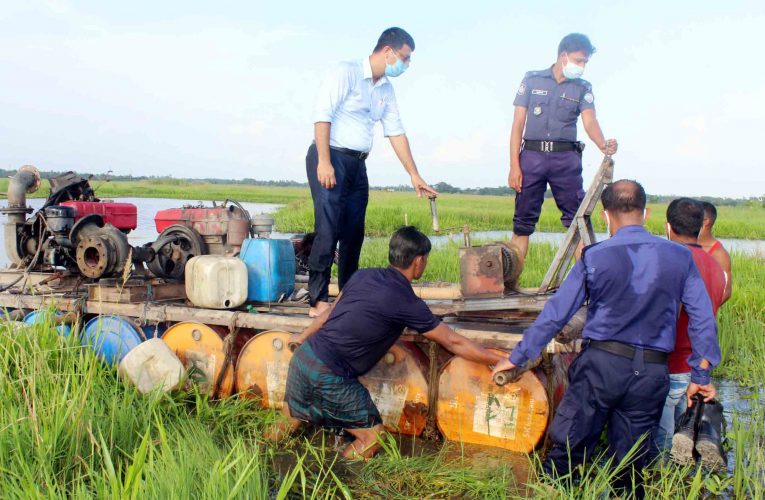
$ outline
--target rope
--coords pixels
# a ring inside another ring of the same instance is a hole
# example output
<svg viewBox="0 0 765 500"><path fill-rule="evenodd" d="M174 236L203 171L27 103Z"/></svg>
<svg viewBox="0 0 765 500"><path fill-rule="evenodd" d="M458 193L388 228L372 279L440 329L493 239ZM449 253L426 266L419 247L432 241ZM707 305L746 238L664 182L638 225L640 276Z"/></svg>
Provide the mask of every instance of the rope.
<svg viewBox="0 0 765 500"><path fill-rule="evenodd" d="M436 429L436 411L438 399L439 386L438 373L439 364L438 359L438 351L439 347L436 342L428 341L429 349L428 353L429 359L428 388L428 410L426 427L422 435L428 439L438 439L439 435Z"/></svg>
<svg viewBox="0 0 765 500"><path fill-rule="evenodd" d="M228 325L229 331L228 335L225 337L223 349L224 351L224 359L222 368L214 384L212 394L213 398L217 398L222 383L226 373L232 363L233 349L240 330L237 324L238 317L241 311L235 311L232 315Z"/></svg>

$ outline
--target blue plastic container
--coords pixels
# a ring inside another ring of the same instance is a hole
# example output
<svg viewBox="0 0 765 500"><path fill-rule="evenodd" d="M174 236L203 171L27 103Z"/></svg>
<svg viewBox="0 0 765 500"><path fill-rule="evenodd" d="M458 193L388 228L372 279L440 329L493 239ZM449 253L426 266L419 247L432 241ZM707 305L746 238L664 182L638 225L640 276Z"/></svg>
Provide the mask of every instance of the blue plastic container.
<svg viewBox="0 0 765 500"><path fill-rule="evenodd" d="M256 239L245 239L239 256L247 266L248 278L248 301L263 302L277 301L284 294L290 294L294 291L295 277L295 260L294 249L290 240L280 239L254 238Z"/></svg>
<svg viewBox="0 0 765 500"><path fill-rule="evenodd" d="M90 347L107 365L117 366L127 353L141 343L141 338L137 330L130 321L118 316L110 315L102 315L92 319L85 324L81 338L82 345Z"/></svg>
<svg viewBox="0 0 765 500"><path fill-rule="evenodd" d="M23 322L30 325L37 324L52 323L52 319L48 316L52 313L48 310L39 310L37 311L33 311L25 315ZM55 327L58 333L63 336L68 337L71 332L71 325L61 324ZM60 317L64 314L60 312L56 312L54 317Z"/></svg>

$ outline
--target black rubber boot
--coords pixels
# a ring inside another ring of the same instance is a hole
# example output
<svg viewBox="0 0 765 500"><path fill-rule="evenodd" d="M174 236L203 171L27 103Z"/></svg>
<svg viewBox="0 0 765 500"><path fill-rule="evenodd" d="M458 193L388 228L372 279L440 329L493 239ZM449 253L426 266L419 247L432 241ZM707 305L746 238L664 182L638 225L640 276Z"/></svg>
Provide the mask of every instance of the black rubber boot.
<svg viewBox="0 0 765 500"><path fill-rule="evenodd" d="M700 416L703 411L704 402L702 396L696 395L693 398L693 404L676 422L675 431L672 441L671 456L673 460L679 463L685 464L694 462L694 444L699 426Z"/></svg>
<svg viewBox="0 0 765 500"><path fill-rule="evenodd" d="M724 469L726 465L726 458L722 448L723 408L721 403L714 400L704 404L701 416L699 428L696 441L696 451L700 455L702 465L713 470L717 470Z"/></svg>

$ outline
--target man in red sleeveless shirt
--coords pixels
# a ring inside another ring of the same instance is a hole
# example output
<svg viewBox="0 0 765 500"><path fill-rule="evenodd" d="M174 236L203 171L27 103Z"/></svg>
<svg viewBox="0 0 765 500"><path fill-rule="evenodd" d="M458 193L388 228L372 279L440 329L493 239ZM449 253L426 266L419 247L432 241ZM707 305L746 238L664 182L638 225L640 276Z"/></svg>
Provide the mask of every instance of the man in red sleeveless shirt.
<svg viewBox="0 0 765 500"><path fill-rule="evenodd" d="M704 206L699 202L689 198L681 198L672 201L667 208L667 223L665 229L668 239L684 245L689 249L706 287L715 314L724 300L726 281L724 273L717 261L706 252L697 241L704 219ZM688 335L688 316L682 309L677 322L675 351L669 355L670 388L665 404L655 439L659 451L667 451L671 450L676 418L686 412L687 404L686 392L691 376L691 368L688 363L691 352L691 346Z"/></svg>
<svg viewBox="0 0 765 500"><path fill-rule="evenodd" d="M713 229L717 216L717 209L711 202L701 202L704 208L704 221L698 238L698 242L708 254L714 258L722 268L726 275L726 286L723 303L727 301L730 297L732 292L732 264L730 255L719 240L713 235Z"/></svg>

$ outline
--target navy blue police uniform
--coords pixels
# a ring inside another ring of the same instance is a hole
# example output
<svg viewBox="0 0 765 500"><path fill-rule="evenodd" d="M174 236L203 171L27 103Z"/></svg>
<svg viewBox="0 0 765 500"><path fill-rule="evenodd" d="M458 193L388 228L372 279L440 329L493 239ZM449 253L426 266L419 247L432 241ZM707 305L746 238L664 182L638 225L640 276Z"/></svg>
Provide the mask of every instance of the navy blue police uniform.
<svg viewBox="0 0 765 500"><path fill-rule="evenodd" d="M518 366L538 357L542 349L576 312L587 301L587 320L583 332L583 350L569 369L569 387L555 414L549 433L553 446L543 467L550 473L565 474L592 456L603 428L608 426L608 450L618 464L641 437L652 431L659 421L669 387L668 354L674 350L677 318L681 304L690 319L688 333L693 349L688 361L692 369L691 381L702 385L710 383L710 369L719 363L721 358L712 306L704 284L690 252L685 246L648 234L642 226L624 226L609 240L586 247L559 290L547 303L540 315L524 334L523 339L511 353L510 361ZM644 439L638 449L632 466L640 471L646 460L650 439ZM702 358L710 362L710 368L701 367Z"/></svg>
<svg viewBox="0 0 765 500"><path fill-rule="evenodd" d="M527 72L515 96L514 105L526 108L527 114L520 157L522 180L521 192L516 194L513 228L515 234L527 236L533 233L540 215L546 189L549 184L556 203L561 212L561 221L565 228L569 226L584 196L581 153L584 144L577 142L577 120L582 111L595 108L591 84L580 78L556 82L551 66L544 70Z"/></svg>

